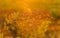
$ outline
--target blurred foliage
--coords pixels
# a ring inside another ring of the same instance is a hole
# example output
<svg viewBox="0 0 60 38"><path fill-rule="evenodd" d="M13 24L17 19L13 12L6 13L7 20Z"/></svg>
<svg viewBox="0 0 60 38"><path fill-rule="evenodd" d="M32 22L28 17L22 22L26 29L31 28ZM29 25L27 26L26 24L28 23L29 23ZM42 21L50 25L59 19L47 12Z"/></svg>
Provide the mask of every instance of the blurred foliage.
<svg viewBox="0 0 60 38"><path fill-rule="evenodd" d="M0 0L0 38L60 38L59 35L60 37L60 18L59 20L60 16L60 10L59 12L60 8L60 1L58 0Z"/></svg>

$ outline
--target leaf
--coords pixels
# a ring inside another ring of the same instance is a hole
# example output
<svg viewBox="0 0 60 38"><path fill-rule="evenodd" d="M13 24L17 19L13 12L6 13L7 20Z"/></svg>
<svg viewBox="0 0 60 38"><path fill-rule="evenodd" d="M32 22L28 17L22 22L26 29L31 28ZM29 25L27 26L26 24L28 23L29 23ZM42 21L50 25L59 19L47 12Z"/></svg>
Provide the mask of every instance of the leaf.
<svg viewBox="0 0 60 38"><path fill-rule="evenodd" d="M49 21L45 21L39 26L38 31L38 33L41 33L47 31L48 27L51 22Z"/></svg>

